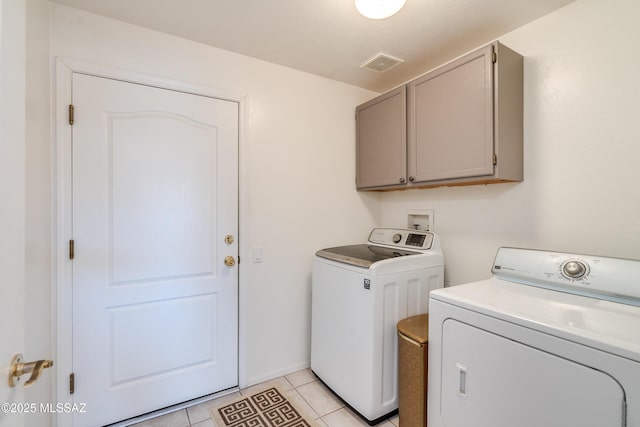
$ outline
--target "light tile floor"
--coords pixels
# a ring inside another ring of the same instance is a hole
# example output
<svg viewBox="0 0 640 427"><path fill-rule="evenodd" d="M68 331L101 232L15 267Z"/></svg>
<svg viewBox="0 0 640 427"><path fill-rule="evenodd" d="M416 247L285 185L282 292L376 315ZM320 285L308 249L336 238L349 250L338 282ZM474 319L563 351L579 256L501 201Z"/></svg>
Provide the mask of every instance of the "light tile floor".
<svg viewBox="0 0 640 427"><path fill-rule="evenodd" d="M368 424L355 414L338 399L332 392L316 379L308 368L277 379L245 389L229 395L140 423L133 425L137 427L218 427L210 417L209 408L221 400L231 400L242 395L249 394L258 387L262 388L267 385L276 384L281 387L284 391L291 390L295 404L306 408L321 425L329 427L351 427L368 426ZM399 427L398 415L377 425L377 427Z"/></svg>

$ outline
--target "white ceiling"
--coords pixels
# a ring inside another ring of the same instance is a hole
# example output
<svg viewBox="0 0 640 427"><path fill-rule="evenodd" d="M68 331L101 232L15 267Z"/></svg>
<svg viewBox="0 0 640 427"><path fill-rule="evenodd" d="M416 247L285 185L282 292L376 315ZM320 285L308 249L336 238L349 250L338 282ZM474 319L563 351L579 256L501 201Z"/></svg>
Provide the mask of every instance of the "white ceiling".
<svg viewBox="0 0 640 427"><path fill-rule="evenodd" d="M352 0L52 0L59 3L235 52L380 92L387 90L455 57L491 41L508 32L569 3L574 0L408 0L404 8L394 16L383 20L370 20L358 14ZM402 58L405 62L384 73L362 70L359 66L380 51Z"/></svg>

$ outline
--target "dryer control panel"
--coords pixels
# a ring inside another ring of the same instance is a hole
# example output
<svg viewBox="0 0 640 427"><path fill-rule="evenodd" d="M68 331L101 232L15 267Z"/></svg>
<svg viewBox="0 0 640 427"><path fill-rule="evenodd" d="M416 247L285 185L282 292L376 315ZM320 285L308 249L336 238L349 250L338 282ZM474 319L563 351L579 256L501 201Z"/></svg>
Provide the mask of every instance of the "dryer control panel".
<svg viewBox="0 0 640 427"><path fill-rule="evenodd" d="M493 274L502 279L519 283L553 289L582 295L640 306L640 287L636 285L640 279L640 261L607 257L525 249L501 247L498 251L492 269Z"/></svg>
<svg viewBox="0 0 640 427"><path fill-rule="evenodd" d="M400 247L409 249L426 250L431 249L434 237L433 233L422 231L403 229L378 228L373 229L368 239L370 243Z"/></svg>

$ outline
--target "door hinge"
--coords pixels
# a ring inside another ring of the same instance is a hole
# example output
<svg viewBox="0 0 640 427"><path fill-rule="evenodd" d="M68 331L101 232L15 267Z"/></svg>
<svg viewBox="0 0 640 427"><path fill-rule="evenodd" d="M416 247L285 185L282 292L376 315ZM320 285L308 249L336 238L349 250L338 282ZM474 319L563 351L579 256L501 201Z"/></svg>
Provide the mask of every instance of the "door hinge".
<svg viewBox="0 0 640 427"><path fill-rule="evenodd" d="M75 253L75 244L74 240L70 240L69 243L69 259L72 260L74 259Z"/></svg>
<svg viewBox="0 0 640 427"><path fill-rule="evenodd" d="M74 394L75 390L75 374L73 373L71 373L69 377L69 390L70 394Z"/></svg>
<svg viewBox="0 0 640 427"><path fill-rule="evenodd" d="M492 53L492 61L494 64L497 63L497 53L495 49L495 48L494 46Z"/></svg>
<svg viewBox="0 0 640 427"><path fill-rule="evenodd" d="M493 156L493 165L496 166L497 164L497 156L495 153Z"/></svg>
<svg viewBox="0 0 640 427"><path fill-rule="evenodd" d="M74 107L71 103L68 108L69 110L68 114L69 116L69 124L72 125L74 124Z"/></svg>

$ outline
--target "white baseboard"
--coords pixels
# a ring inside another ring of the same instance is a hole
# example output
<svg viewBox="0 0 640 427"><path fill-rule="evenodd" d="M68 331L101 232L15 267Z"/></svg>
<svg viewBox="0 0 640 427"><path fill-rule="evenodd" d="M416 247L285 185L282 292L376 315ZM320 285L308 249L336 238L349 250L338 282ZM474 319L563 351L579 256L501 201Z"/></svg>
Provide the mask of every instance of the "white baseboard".
<svg viewBox="0 0 640 427"><path fill-rule="evenodd" d="M246 385L241 385L241 388L245 388L251 386L267 381L275 379L310 367L310 362L305 362L282 370L269 373L249 378Z"/></svg>

